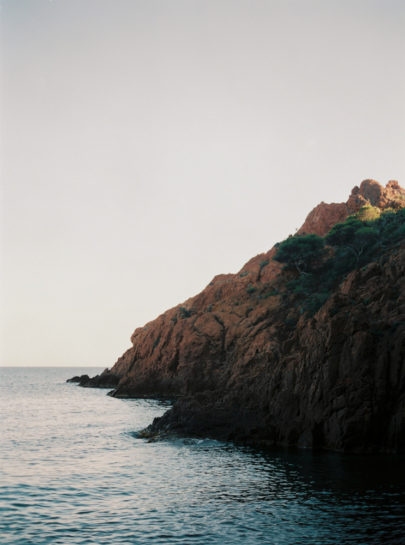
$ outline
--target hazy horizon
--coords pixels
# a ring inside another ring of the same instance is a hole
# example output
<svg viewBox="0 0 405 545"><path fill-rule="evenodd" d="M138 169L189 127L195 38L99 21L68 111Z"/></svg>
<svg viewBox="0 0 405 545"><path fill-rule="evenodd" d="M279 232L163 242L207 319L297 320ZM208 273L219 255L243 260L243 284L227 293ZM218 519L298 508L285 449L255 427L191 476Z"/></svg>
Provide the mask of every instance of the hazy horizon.
<svg viewBox="0 0 405 545"><path fill-rule="evenodd" d="M264 252L296 230L318 202L345 202L354 186L371 177L384 185L393 178L405 187L405 73L403 63L405 48L405 3L398 0L363 0L347 2L260 0L132 0L1 0L1 178L2 344L0 364L6 366L110 367L129 345L133 330L202 290L217 273L237 272L252 256Z"/></svg>

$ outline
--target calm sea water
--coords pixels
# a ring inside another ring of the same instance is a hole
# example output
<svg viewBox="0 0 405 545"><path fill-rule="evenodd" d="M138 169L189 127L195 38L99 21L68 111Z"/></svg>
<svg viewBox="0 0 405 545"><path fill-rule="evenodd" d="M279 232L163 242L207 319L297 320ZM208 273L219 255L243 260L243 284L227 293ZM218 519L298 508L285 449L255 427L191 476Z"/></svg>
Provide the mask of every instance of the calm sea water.
<svg viewBox="0 0 405 545"><path fill-rule="evenodd" d="M0 544L18 544L110 544L253 544L292 545L405 544L405 492L404 459L400 457L357 457L328 453L276 450L268 452L207 440L178 440L149 443L136 437L136 433L164 411L167 406L155 401L139 400L120 400L107 397L105 390L84 389L64 381L78 372L95 374L99 369L35 368L1 368L0 373L1 434L0 439Z"/></svg>

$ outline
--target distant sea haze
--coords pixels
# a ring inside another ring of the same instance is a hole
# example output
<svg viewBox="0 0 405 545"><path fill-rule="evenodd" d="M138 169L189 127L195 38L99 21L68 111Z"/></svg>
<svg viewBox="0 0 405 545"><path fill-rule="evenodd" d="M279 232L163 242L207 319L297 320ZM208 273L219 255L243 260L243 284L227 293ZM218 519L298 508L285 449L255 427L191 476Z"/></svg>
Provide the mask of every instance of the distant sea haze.
<svg viewBox="0 0 405 545"><path fill-rule="evenodd" d="M64 381L75 374L94 373L99 369L71 368L0 368L0 406L1 410L0 541L1 545L88 544L186 544L319 545L372 544L404 544L405 528L405 477L402 456L366 457L281 449L266 451L203 439L198 440L184 439L150 442L138 438L136 433L167 409L167 403L147 400L125 400L108 397L105 390L84 389Z"/></svg>

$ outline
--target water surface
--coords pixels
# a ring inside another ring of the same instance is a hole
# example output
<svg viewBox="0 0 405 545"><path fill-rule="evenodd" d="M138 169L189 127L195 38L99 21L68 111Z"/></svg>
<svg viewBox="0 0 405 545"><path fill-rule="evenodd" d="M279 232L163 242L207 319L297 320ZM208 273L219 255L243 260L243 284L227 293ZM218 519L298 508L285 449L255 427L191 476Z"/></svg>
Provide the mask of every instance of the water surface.
<svg viewBox="0 0 405 545"><path fill-rule="evenodd" d="M168 405L149 400L120 400L108 397L105 390L84 389L64 381L77 373L96 374L100 369L34 368L0 368L0 543L10 545L69 544L196 544L200 545L219 544L286 545L405 544L405 481L403 457L383 456L364 457L293 450L265 451L207 440L188 439L149 443L136 437L136 433L164 411Z"/></svg>

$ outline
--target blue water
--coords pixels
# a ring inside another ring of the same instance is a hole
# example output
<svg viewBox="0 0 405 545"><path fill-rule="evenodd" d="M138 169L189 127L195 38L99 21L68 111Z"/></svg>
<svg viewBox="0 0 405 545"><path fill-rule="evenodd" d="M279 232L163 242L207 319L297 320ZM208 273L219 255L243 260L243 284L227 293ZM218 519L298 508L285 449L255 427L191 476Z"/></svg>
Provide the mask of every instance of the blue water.
<svg viewBox="0 0 405 545"><path fill-rule="evenodd" d="M99 369L35 368L1 368L0 373L0 460L0 544L18 544L110 544L215 544L290 545L405 544L405 466L403 457L365 457L291 450L265 451L207 440L178 440L150 443L136 437L136 433L164 411L167 406L156 401L140 400L120 400L108 397L105 390L84 389L64 381L76 373L96 374Z"/></svg>

